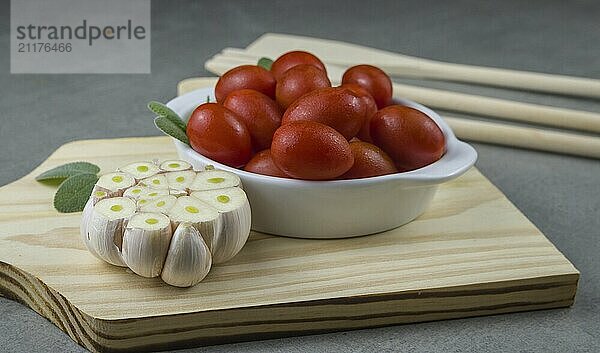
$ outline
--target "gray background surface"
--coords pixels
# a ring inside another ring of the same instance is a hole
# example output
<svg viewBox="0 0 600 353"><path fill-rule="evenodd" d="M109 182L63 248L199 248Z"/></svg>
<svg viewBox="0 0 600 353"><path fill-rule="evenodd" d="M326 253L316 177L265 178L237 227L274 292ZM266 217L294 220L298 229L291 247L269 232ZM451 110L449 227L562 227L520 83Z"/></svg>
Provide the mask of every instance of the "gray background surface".
<svg viewBox="0 0 600 353"><path fill-rule="evenodd" d="M461 63L485 65L600 78L600 1L507 1L485 4L478 1L309 1L267 3L262 1L152 2L152 75L9 75L9 1L0 2L0 85L0 185L6 184L29 172L61 144L78 139L158 135L144 106L149 99L166 101L174 96L176 83L185 77L209 75L203 68L204 61L224 47L244 47L264 32L284 32L344 40L419 56ZM478 168L514 202L580 270L582 275L575 304L572 308L397 326L383 328L191 349L200 352L284 352L479 351L563 352L598 351L600 344L600 239L600 161L480 144L474 144L479 153ZM0 352L79 352L83 350L51 323L20 304L0 298ZM600 102L468 86L436 83L421 84L514 99L600 112Z"/></svg>

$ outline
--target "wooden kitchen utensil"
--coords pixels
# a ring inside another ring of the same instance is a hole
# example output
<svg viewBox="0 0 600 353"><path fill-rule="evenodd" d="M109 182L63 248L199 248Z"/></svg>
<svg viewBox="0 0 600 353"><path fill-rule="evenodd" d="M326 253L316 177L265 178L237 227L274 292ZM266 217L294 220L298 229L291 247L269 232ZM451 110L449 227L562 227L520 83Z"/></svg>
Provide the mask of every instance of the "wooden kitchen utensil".
<svg viewBox="0 0 600 353"><path fill-rule="evenodd" d="M507 100L469 94L396 83L394 81L393 88L395 95L412 100L430 107L478 115L563 128L574 129L594 133L600 133L600 114L596 113ZM252 63L254 65L261 56L240 49L226 48L222 53L214 56L204 64L210 72L221 74L229 68L239 65ZM330 77L333 83L339 84L345 68L325 62Z"/></svg>
<svg viewBox="0 0 600 353"><path fill-rule="evenodd" d="M587 78L485 67L450 63L420 58L338 41L284 34L272 33L266 33L248 46L246 51L266 56L274 56L287 51L298 49L306 50L315 54L324 61L346 67L364 63L375 65L392 75L410 78L420 78L451 81L482 84L516 89L529 90L567 95L596 98L600 98L600 80Z"/></svg>
<svg viewBox="0 0 600 353"><path fill-rule="evenodd" d="M449 118L444 117L459 138L466 140L566 154L595 158L600 158L600 137L589 136L573 133L547 130L531 127L523 127L493 122L488 122L465 119L455 117ZM477 111L497 114L505 112L504 117L510 116L512 120L530 122L547 122L548 118L552 119L554 126L569 125L589 128L590 126L600 131L600 115L590 117L586 115L592 113L582 112L524 103L515 102L405 85L394 84L394 92L403 92L396 95L414 100L420 103L434 107L454 107L463 111L467 108L462 104L472 103L471 113ZM255 63L255 57L240 58L223 55L216 55L205 63L205 68L211 72L220 75L235 66L250 63ZM341 77L341 70L333 65L328 66L333 82L336 77ZM205 83L203 79L196 84L191 78L182 82L186 85L197 87ZM567 110L566 115L560 113ZM583 113L583 119L579 116Z"/></svg>

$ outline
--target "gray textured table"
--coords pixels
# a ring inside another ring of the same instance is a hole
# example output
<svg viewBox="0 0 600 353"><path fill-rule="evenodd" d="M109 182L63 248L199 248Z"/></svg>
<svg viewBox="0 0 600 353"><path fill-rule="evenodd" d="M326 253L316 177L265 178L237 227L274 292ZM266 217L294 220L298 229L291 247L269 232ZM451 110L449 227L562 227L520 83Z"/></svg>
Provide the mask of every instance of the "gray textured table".
<svg viewBox="0 0 600 353"><path fill-rule="evenodd" d="M27 173L63 143L78 139L157 134L144 105L149 99L168 100L174 96L176 82L187 77L207 75L202 62L224 47L243 47L266 31L302 34L344 40L419 56L457 62L558 73L600 78L600 1L506 1L493 5L472 1L388 1L367 5L367 1L317 1L268 4L262 1L152 2L152 75L9 75L9 4L4 0L0 6L0 119L0 186L8 183ZM572 308L408 325L193 349L199 352L255 352L353 351L370 352L393 351L493 351L554 352L598 351L600 344L600 161L479 144L474 144L480 155L477 165L551 240L576 265L582 275L576 302ZM0 352L79 352L83 350L51 323L20 304L0 298ZM421 83L426 85L600 112L600 102L446 84Z"/></svg>

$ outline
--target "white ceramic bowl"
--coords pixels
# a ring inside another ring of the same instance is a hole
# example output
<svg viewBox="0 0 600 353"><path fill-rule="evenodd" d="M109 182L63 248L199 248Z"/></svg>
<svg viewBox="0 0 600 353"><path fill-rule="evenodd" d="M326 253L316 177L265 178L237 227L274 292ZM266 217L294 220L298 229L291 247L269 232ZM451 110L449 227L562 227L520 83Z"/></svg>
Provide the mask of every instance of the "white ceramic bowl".
<svg viewBox="0 0 600 353"><path fill-rule="evenodd" d="M477 153L471 146L457 139L449 127L438 114L426 107L408 100L397 100L398 103L418 109L433 119L443 131L446 141L446 153L442 158L434 163L414 171L360 179L332 181L307 181L281 178L261 175L240 170L221 164L201 155L188 146L174 139L175 145L180 158L189 162L197 169L202 169L207 165L213 165L217 168L235 173L241 178L243 186L249 198L252 210L252 229L271 234L302 238L343 238L371 234L391 229L407 223L423 213L430 203L440 183L454 179L466 172L476 161ZM207 96L211 96L211 101L215 101L212 88L195 90L172 100L167 105L186 120L197 106L205 102Z"/></svg>

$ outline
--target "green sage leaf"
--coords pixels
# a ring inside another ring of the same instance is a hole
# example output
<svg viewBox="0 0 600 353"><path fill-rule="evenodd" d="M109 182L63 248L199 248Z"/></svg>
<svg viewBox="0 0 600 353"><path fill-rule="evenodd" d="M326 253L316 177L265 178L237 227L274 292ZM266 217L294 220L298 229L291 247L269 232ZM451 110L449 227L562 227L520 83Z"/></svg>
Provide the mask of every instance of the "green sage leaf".
<svg viewBox="0 0 600 353"><path fill-rule="evenodd" d="M59 187L54 197L54 206L60 213L66 213L79 212L83 210L85 205L88 200L95 185L99 178L96 174L87 173L70 176Z"/></svg>
<svg viewBox="0 0 600 353"><path fill-rule="evenodd" d="M269 58L265 57L261 57L258 61L257 66L263 67L264 69L269 70L270 70L273 63L273 60Z"/></svg>
<svg viewBox="0 0 600 353"><path fill-rule="evenodd" d="M186 124L177 113L165 105L159 102L153 101L148 103L148 108L159 116L167 117L166 118L181 129L185 131L186 127Z"/></svg>
<svg viewBox="0 0 600 353"><path fill-rule="evenodd" d="M75 175L82 174L96 174L100 171L99 167L91 163L87 162L72 162L51 169L39 175L35 179L40 182L47 181L60 181L68 178Z"/></svg>
<svg viewBox="0 0 600 353"><path fill-rule="evenodd" d="M183 130L166 117L160 116L155 118L154 122L156 127L164 133L188 145L189 145L189 141L186 134L184 128Z"/></svg>

